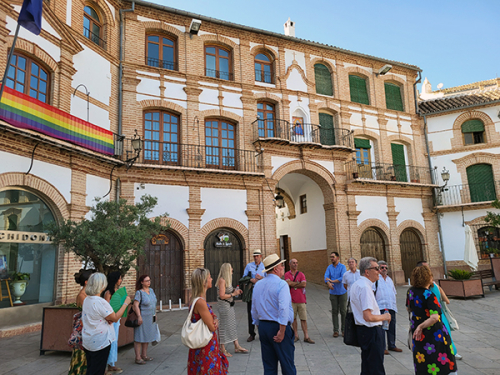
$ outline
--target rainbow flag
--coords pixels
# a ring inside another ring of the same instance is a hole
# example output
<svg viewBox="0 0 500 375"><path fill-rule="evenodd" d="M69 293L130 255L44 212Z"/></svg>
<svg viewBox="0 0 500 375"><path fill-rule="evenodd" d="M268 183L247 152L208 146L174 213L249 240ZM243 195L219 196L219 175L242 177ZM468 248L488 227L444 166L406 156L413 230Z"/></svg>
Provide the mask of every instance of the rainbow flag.
<svg viewBox="0 0 500 375"><path fill-rule="evenodd" d="M108 155L114 155L114 138L112 132L71 115L61 110L8 87L5 88L0 105L0 119L4 120L14 126L21 128L30 129L55 138L70 142L88 149Z"/></svg>

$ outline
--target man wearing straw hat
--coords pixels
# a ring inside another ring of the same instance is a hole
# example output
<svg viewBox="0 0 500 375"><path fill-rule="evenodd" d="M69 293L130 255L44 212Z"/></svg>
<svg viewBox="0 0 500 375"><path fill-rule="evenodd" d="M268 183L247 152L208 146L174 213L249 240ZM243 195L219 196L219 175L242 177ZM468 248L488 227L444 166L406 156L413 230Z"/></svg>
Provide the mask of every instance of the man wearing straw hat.
<svg viewBox="0 0 500 375"><path fill-rule="evenodd" d="M265 273L264 270L264 266L262 262L262 253L260 249L254 249L253 254L254 262L248 263L244 270L243 277L247 276L251 277L250 281L254 286L259 280L263 279ZM254 340L256 335L255 331L255 327L252 321L252 316L251 312L252 308L252 301L250 300L247 304L248 326L249 332L249 336L246 342L250 342Z"/></svg>
<svg viewBox="0 0 500 375"><path fill-rule="evenodd" d="M252 303L252 311L253 323L257 325L261 344L261 352L264 368L264 375L278 374L278 360L284 375L296 375L296 369L294 363L294 332L291 326L294 318L289 287L286 281L282 280L284 273L284 267L283 263L287 260L281 260L277 254L271 254L263 260L266 274L267 273L266 277L257 283L254 288Z"/></svg>

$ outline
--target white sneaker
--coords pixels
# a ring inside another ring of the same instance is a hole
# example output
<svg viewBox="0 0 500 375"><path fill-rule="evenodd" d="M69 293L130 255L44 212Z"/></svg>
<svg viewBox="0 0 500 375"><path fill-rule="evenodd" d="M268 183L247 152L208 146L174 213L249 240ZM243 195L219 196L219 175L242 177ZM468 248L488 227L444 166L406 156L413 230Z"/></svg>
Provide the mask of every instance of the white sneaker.
<svg viewBox="0 0 500 375"><path fill-rule="evenodd" d="M455 356L456 359L458 360L462 360L462 356L461 355L457 353Z"/></svg>

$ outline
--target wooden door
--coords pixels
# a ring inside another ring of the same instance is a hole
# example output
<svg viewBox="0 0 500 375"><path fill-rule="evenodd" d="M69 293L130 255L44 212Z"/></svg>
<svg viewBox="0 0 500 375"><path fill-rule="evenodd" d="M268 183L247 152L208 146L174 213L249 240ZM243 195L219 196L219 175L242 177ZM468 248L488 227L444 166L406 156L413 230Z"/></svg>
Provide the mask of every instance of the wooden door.
<svg viewBox="0 0 500 375"><path fill-rule="evenodd" d="M145 246L145 254L139 257L138 263L139 269L138 277L144 274L148 274L151 279L151 286L155 292L158 300L158 305L161 299L163 304L167 306L170 299L173 304L177 304L182 295L183 275L183 250L180 242L174 233L168 231L160 234L148 240Z"/></svg>
<svg viewBox="0 0 500 375"><path fill-rule="evenodd" d="M419 237L416 232L412 229L405 229L402 233L400 237L400 247L402 263L402 267L405 275L405 280L410 279L412 270L416 267L417 262L424 259L423 254L422 245Z"/></svg>
<svg viewBox="0 0 500 375"><path fill-rule="evenodd" d="M234 232L225 228L220 228L210 233L205 240L205 258L204 265L210 272L213 279L213 287L207 291L207 301L212 302L217 300L217 287L216 282L222 263L230 263L233 268L233 278L232 283L235 288L244 271L242 248L241 242Z"/></svg>
<svg viewBox="0 0 500 375"><path fill-rule="evenodd" d="M386 261L385 242L379 231L375 227L370 227L364 231L360 239L361 257L373 257L378 260L382 260Z"/></svg>
<svg viewBox="0 0 500 375"><path fill-rule="evenodd" d="M290 255L289 239L288 235L282 235L284 236L280 236L280 253L281 259L286 259L286 262L284 263L285 267L285 272L288 272L290 269L289 261L291 260Z"/></svg>

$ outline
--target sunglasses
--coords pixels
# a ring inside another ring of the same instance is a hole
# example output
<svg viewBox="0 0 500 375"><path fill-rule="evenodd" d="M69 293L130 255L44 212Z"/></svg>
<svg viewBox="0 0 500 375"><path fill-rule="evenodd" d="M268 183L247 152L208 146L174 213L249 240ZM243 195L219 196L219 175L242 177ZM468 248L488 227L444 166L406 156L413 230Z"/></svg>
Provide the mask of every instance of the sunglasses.
<svg viewBox="0 0 500 375"><path fill-rule="evenodd" d="M367 269L370 270L375 270L379 271L380 269L380 267L378 266L376 267L371 267Z"/></svg>
<svg viewBox="0 0 500 375"><path fill-rule="evenodd" d="M389 267L385 266L380 266L380 269L386 269Z"/></svg>

